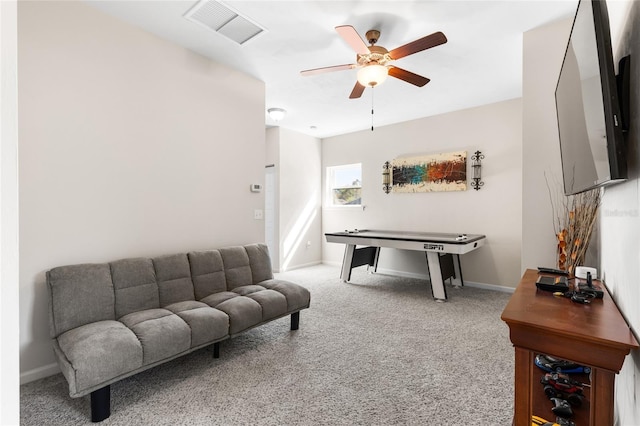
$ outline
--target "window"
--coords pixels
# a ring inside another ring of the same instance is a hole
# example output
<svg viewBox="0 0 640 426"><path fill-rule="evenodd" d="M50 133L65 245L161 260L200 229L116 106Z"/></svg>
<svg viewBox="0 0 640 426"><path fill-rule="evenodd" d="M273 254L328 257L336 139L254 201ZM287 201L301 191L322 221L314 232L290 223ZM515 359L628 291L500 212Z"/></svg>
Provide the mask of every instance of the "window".
<svg viewBox="0 0 640 426"><path fill-rule="evenodd" d="M362 182L361 163L344 165L327 167L327 180L328 202L329 206L336 206L361 205L361 190Z"/></svg>

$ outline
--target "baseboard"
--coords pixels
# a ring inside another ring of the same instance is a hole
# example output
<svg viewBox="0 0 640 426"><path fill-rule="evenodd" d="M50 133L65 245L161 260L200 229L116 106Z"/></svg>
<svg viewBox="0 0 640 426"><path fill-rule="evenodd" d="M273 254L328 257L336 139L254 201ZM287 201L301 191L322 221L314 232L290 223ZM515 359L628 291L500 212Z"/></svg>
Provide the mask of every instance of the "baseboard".
<svg viewBox="0 0 640 426"><path fill-rule="evenodd" d="M378 268L376 273L381 274L404 277L408 278L428 280L429 276L425 273L420 273L403 271L384 268Z"/></svg>
<svg viewBox="0 0 640 426"><path fill-rule="evenodd" d="M308 263L297 265L287 267L286 271L283 272L299 269L314 266L322 263L322 261L314 261ZM278 271L281 272L283 271Z"/></svg>
<svg viewBox="0 0 640 426"><path fill-rule="evenodd" d="M491 284L473 282L465 281L464 285L466 286L484 289L508 293L514 293L515 289L516 288L510 287L502 286Z"/></svg>
<svg viewBox="0 0 640 426"><path fill-rule="evenodd" d="M516 289L512 287L501 286L493 284L482 283L464 280L464 286L472 287L497 291L509 293L513 293ZM403 271L394 270L390 269L384 269L378 268L377 273L416 279L428 279L426 274L415 273Z"/></svg>
<svg viewBox="0 0 640 426"><path fill-rule="evenodd" d="M20 385L24 384L47 377L60 373L61 371L57 363L53 363L48 365L30 370L20 374Z"/></svg>

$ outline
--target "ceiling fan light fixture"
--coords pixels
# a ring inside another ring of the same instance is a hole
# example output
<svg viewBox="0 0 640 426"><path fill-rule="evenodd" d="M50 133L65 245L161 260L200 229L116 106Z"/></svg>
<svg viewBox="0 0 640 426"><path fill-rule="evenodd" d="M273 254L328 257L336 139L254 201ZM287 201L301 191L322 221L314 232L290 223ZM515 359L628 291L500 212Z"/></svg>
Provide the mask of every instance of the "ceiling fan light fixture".
<svg viewBox="0 0 640 426"><path fill-rule="evenodd" d="M287 111L281 108L268 108L267 112L269 116L272 120L277 122L281 120L285 117Z"/></svg>
<svg viewBox="0 0 640 426"><path fill-rule="evenodd" d="M370 64L363 67L358 71L357 75L357 79L360 84L366 87L373 87L382 83L386 80L388 74L388 70L385 66L378 64Z"/></svg>

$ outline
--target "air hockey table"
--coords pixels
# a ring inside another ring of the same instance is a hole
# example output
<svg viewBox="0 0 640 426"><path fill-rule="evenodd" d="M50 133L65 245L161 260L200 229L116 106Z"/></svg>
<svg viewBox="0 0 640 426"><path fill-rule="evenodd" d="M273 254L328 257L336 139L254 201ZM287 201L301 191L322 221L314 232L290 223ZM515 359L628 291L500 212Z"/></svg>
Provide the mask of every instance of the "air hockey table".
<svg viewBox="0 0 640 426"><path fill-rule="evenodd" d="M376 272L380 251L382 247L420 251L425 251L433 297L437 301L446 301L447 297L444 281L449 278L454 286L463 286L463 280L459 256L472 251L484 245L486 241L485 235L465 234L408 232L381 230L355 230L331 233L325 233L326 241L332 243L341 243L346 245L340 277L343 282L349 282L351 275L351 270L356 267L367 265L370 271Z"/></svg>

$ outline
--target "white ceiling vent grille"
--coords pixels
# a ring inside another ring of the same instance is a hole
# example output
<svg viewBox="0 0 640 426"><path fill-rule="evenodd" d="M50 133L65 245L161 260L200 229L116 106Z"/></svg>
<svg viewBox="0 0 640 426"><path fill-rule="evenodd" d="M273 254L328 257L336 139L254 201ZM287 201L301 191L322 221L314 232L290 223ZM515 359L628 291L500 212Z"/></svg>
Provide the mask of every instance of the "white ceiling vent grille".
<svg viewBox="0 0 640 426"><path fill-rule="evenodd" d="M223 35L241 45L265 31L265 29L256 23L232 9L228 6L219 1L213 0L202 0L197 3L188 11L184 15L185 18Z"/></svg>

